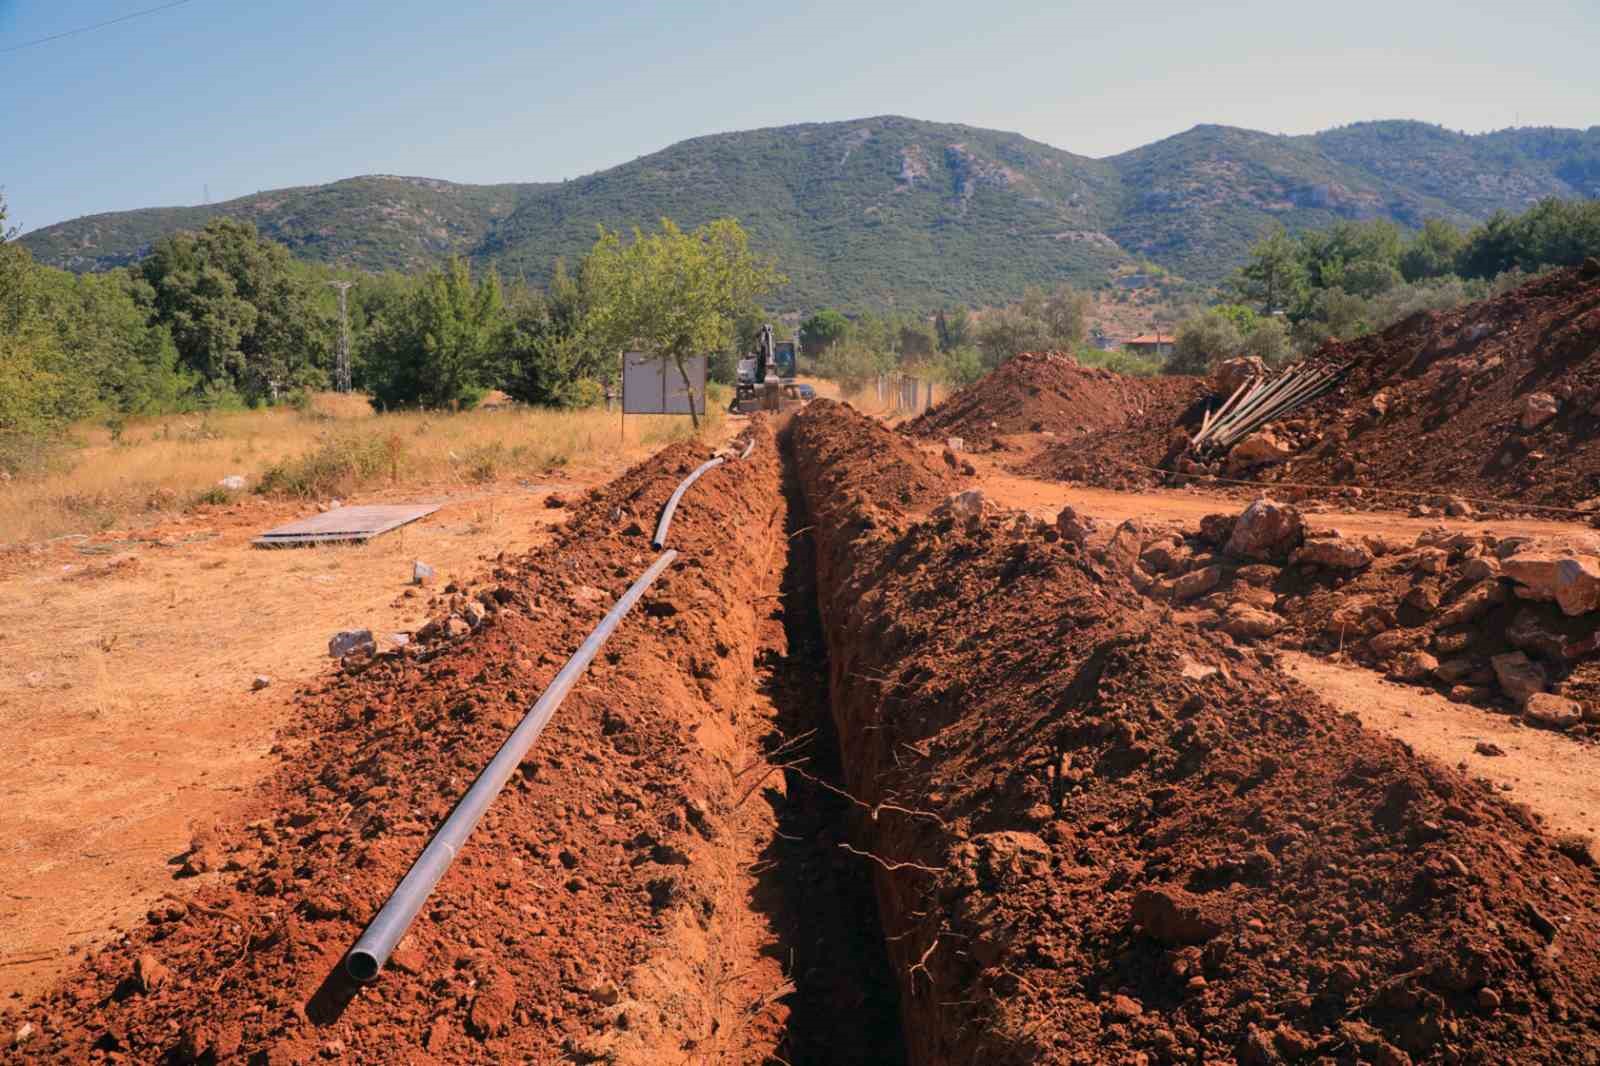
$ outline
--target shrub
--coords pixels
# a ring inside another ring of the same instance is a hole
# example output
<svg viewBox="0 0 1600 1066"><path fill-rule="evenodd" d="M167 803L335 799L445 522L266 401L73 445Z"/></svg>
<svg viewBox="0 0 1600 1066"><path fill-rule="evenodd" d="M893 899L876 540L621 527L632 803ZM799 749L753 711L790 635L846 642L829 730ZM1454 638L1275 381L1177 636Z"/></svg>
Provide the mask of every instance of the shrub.
<svg viewBox="0 0 1600 1066"><path fill-rule="evenodd" d="M267 495L315 498L345 494L386 474L393 479L398 478L398 466L404 455L404 445L397 433L385 436L373 435L325 437L315 450L298 458L273 465L263 473L256 487L256 492Z"/></svg>
<svg viewBox="0 0 1600 1066"><path fill-rule="evenodd" d="M228 490L218 485L206 489L198 493L192 498L191 505L223 505L232 501L233 497Z"/></svg>

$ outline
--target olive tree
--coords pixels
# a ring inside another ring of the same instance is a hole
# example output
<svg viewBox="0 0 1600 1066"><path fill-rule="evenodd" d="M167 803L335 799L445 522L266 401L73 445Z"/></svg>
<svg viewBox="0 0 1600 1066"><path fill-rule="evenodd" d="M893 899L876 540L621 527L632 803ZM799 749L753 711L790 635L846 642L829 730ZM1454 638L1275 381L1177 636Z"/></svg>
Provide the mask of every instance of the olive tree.
<svg viewBox="0 0 1600 1066"><path fill-rule="evenodd" d="M601 227L597 241L583 264L583 284L590 298L587 330L614 351L635 344L673 361L688 389L690 385L686 361L695 354L709 354L732 341L737 316L761 296L786 280L768 261L751 253L746 233L735 219L720 219L685 233L669 219L662 219L659 232L646 234L635 229L632 241L626 244L618 233ZM691 400L691 418L697 431L700 420Z"/></svg>

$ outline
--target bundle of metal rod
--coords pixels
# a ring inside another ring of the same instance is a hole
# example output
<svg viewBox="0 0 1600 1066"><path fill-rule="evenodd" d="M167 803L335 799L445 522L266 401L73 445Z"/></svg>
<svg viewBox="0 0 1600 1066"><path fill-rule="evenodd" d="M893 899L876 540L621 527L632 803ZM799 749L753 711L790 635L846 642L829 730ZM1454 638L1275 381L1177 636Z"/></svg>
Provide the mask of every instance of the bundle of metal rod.
<svg viewBox="0 0 1600 1066"><path fill-rule="evenodd" d="M1272 421L1287 416L1333 388L1348 368L1344 365L1319 365L1298 364L1274 379L1255 379L1240 386L1216 412L1207 411L1199 431L1191 441L1195 451L1224 452L1244 437Z"/></svg>

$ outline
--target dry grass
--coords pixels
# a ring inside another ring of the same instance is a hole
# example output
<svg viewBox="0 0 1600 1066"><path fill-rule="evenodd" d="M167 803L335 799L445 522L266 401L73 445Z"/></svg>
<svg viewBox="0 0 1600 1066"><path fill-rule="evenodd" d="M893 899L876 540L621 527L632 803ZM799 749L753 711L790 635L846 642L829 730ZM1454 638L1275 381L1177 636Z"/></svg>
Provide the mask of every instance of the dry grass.
<svg viewBox="0 0 1600 1066"><path fill-rule="evenodd" d="M485 483L524 476L580 460L637 456L690 433L686 419L664 416L629 416L624 430L620 416L596 410L558 411L515 409L458 413L373 413L362 396L317 395L307 411L279 409L165 417L128 423L116 439L104 427L83 425L76 434L81 443L65 470L0 484L0 544L36 542L59 536L121 528L184 510L197 501L222 502L226 495L217 482L232 474L243 475L251 488L263 488L280 495L319 497L348 493L367 484L426 485ZM709 417L714 432L722 416L721 405L714 405Z"/></svg>

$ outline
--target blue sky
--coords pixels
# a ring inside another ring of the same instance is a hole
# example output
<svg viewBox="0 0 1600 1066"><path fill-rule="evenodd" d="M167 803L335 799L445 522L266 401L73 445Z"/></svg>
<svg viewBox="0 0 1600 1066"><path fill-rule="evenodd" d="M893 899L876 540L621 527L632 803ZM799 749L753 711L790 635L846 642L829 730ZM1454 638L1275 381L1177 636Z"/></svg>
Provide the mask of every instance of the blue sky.
<svg viewBox="0 0 1600 1066"><path fill-rule="evenodd" d="M5 52L10 46L155 6L162 0L0 0L0 99L6 107L0 175L13 223L29 229L83 214L145 206L219 201L265 189L371 173L397 173L471 182L553 180L601 170L691 136L719 131L892 113L1012 130L1071 151L1102 157L1211 121L1293 134L1380 116L1418 118L1472 131L1522 124L1588 126L1600 123L1600 15L1593 0L1391 0L1095 3L925 0L917 5L827 1L731 4L686 0L677 4L376 0L202 0L51 43Z"/></svg>

